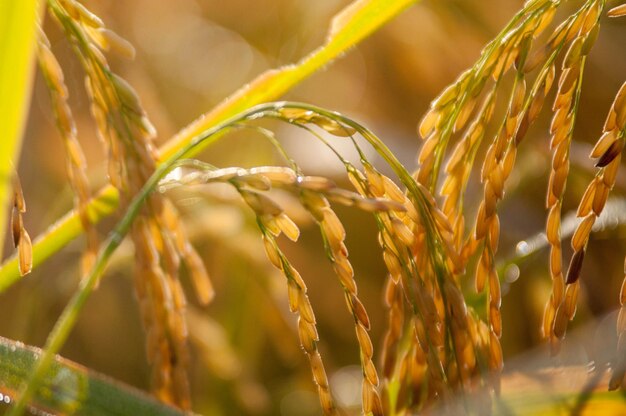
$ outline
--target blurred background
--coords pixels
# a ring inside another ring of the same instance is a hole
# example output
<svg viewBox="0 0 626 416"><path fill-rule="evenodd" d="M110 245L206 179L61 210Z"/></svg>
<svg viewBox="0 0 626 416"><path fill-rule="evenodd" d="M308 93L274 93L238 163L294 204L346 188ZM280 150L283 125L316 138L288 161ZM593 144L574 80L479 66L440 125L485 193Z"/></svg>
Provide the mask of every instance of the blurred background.
<svg viewBox="0 0 626 416"><path fill-rule="evenodd" d="M188 289L192 363L190 370L195 412L210 415L318 415L320 411L306 358L299 347L294 318L287 309L284 280L267 262L253 217L231 194L215 187L171 192L216 285L217 297L209 307L200 308ZM122 2L105 0L85 2L109 27L133 43L138 52L134 62L110 57L111 68L135 86L162 142L265 70L294 62L322 44L331 18L350 1L242 0L130 0ZM421 143L415 127L435 95L478 59L481 49L522 6L523 1L480 2L467 0L424 1L411 8L340 59L291 90L283 99L306 102L341 112L374 130L412 171ZM545 194L551 157L548 151L550 114L544 114L530 131L518 154L518 162L500 207L502 234L499 262L516 264L501 268L506 277L503 302L504 334L502 340L506 360L536 346L540 340L539 327L544 304L550 294L547 252L544 248L523 259L516 259L542 230L545 220ZM144 337L132 283L133 249L129 243L120 249L99 289L90 300L61 355L136 387L148 390L149 371L144 352ZM313 224L287 195L280 200L303 230L299 244L279 241L305 279L319 324L320 348L339 402L346 406L360 404L360 372L357 346L341 290L324 255L321 239ZM27 204L26 227L34 238L72 207L72 194L67 184L64 155L43 80L38 73L19 170ZM623 19L606 19L587 65L564 210L572 212L595 170L587 155L599 134L613 97L624 80L626 27ZM0 296L4 319L0 319L0 335L40 347L78 283L79 256L84 243L80 238ZM625 248L624 209L618 209L626 190L626 177L619 178L614 194L616 211L592 237L583 272L583 289L574 326L598 318L617 308ZM337 209L347 229L347 242L363 301L371 316L374 345L379 351L386 322L382 293L385 271L376 241L376 226L371 216L353 210ZM80 139L88 158L90 178L94 191L105 183L102 149L88 110L81 67L54 22L47 19L43 25L64 70ZM202 153L201 158L219 166L249 166L279 163L268 143L249 133L228 136ZM320 144L294 129L270 123L285 146L308 174L327 176L348 187L339 165ZM471 213L481 195L475 183L466 196ZM557 15L558 20L582 2L568 2ZM98 225L103 237L117 216ZM384 172L383 163L371 156Z"/></svg>

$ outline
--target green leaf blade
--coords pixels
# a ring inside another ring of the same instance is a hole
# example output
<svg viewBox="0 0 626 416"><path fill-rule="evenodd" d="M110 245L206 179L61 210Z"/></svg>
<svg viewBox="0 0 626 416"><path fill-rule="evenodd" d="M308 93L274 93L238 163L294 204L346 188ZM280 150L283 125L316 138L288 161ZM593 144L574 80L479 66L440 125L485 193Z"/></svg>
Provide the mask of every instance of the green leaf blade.
<svg viewBox="0 0 626 416"><path fill-rule="evenodd" d="M30 405L34 409L54 414L93 415L136 415L179 416L187 413L161 403L144 393L98 374L87 370L83 367L68 360L57 357L48 371L44 381ZM25 346L21 343L0 337L0 391L4 397L15 398L15 393L30 375L33 366L41 351L36 348Z"/></svg>
<svg viewBox="0 0 626 416"><path fill-rule="evenodd" d="M10 198L11 176L17 163L30 100L36 35L36 28L41 4L41 0L0 0L0 236L4 236L6 227L7 209ZM0 254L4 239L0 237Z"/></svg>

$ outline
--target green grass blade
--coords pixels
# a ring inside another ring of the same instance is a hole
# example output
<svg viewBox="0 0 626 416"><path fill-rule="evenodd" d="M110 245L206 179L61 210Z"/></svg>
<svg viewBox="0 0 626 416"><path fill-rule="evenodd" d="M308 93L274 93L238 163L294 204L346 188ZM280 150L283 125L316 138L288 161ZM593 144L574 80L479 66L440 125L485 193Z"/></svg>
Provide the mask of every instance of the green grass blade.
<svg viewBox="0 0 626 416"><path fill-rule="evenodd" d="M165 144L161 150L162 160L166 159L190 142L193 137L244 110L255 105L276 99L293 87L346 52L418 0L357 0L339 13L333 20L326 43L296 64L267 71L226 99L213 110L198 119L182 130ZM33 245L33 269L83 232L77 213L72 211L53 224L45 233L35 239ZM91 219L95 223L114 212L118 203L118 195L113 187L109 186L102 189L89 205ZM0 293L17 281L19 277L17 258L10 258L0 269ZM201 150L197 148L194 152Z"/></svg>
<svg viewBox="0 0 626 416"><path fill-rule="evenodd" d="M161 403L144 393L98 374L92 372L77 364L61 358L55 358L30 406L42 412L56 414L91 415L95 416L102 415L158 415L169 416L184 415L181 411ZM41 354L40 350L11 340L0 337L0 392L2 396L1 404L13 399L17 390L28 377L37 358Z"/></svg>
<svg viewBox="0 0 626 416"><path fill-rule="evenodd" d="M40 0L0 0L0 254L2 251L7 219L7 209L10 198L11 181L12 169L16 166L30 98L36 31Z"/></svg>
<svg viewBox="0 0 626 416"><path fill-rule="evenodd" d="M196 120L166 143L161 150L162 159L166 159L187 143L194 137L214 125L257 104L274 100L341 55L403 11L418 0L357 0L337 14L332 21L326 43L302 59L298 63L267 71L229 97L210 112ZM194 149L199 152L203 146Z"/></svg>

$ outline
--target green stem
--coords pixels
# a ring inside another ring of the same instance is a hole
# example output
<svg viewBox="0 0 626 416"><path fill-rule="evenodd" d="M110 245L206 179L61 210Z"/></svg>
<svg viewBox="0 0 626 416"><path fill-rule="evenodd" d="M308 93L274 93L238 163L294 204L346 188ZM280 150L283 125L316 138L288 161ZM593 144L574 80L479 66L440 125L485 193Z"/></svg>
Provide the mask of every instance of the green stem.
<svg viewBox="0 0 626 416"><path fill-rule="evenodd" d="M176 167L180 160L193 148L227 131L231 126L249 118L256 113L262 113L264 109L271 108L271 106L260 106L234 117L198 136L185 146L180 149L158 167L129 205L124 216L110 234L101 250L91 271L82 281L49 335L41 357L36 363L25 387L19 395L14 407L9 411L8 416L20 416L24 411L26 406L36 391L44 375L54 360L54 356L63 346L76 322L85 303L97 285L111 256L119 246L130 230L144 203L158 185L160 181L172 168Z"/></svg>
<svg viewBox="0 0 626 416"><path fill-rule="evenodd" d="M295 86L345 53L365 38L373 33L407 8L420 0L359 0L349 5L337 14L329 31L326 43L296 63L264 72L251 82L238 90L219 104L216 108L200 117L171 138L160 150L162 160L168 159L180 149L189 144L194 138L238 113L261 103L276 99ZM75 209L62 217L45 232L33 240L33 268L35 268L83 232L78 213ZM119 202L119 195L114 187L109 185L100 190L87 206L90 220L95 224L115 212ZM18 261L16 255L0 266L0 294L19 280ZM12 36L0 37L0 42L4 39L12 39ZM18 2L6 1L7 4L26 2L22 0ZM204 142L203 147L207 145L213 141ZM2 149L3 140L0 140L0 149ZM0 150L0 161L4 154Z"/></svg>
<svg viewBox="0 0 626 416"><path fill-rule="evenodd" d="M2 252L7 220L7 210L11 196L11 178L17 166L25 124L27 117L31 93L34 58L36 47L36 30L41 9L41 0L22 0L18 1L4 0L0 2L0 254Z"/></svg>

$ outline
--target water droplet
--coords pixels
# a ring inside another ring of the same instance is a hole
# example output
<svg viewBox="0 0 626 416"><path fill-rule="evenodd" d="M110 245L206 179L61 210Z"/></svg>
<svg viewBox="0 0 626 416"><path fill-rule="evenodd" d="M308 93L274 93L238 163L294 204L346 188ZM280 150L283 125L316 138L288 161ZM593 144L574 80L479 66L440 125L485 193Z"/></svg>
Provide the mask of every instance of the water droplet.
<svg viewBox="0 0 626 416"><path fill-rule="evenodd" d="M505 270L505 278L506 282L511 283L515 282L519 277L520 275L520 271L519 267L515 264L510 264Z"/></svg>
<svg viewBox="0 0 626 416"><path fill-rule="evenodd" d="M529 244L525 241L520 241L516 246L516 254L519 256L525 256L531 253L531 248Z"/></svg>
<svg viewBox="0 0 626 416"><path fill-rule="evenodd" d="M342 368L334 373L331 377L331 383L333 394L340 405L346 407L355 406L359 404L362 379L362 369L358 366L348 366Z"/></svg>

